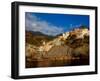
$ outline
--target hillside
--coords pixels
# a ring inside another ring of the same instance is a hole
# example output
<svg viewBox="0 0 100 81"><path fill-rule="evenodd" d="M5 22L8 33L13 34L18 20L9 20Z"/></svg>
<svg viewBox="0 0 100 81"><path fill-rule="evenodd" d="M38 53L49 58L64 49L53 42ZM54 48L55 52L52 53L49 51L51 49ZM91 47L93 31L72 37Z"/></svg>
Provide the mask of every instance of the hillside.
<svg viewBox="0 0 100 81"><path fill-rule="evenodd" d="M26 32L26 67L39 67L56 66L73 65L88 65L89 63L89 29L85 28L79 28L75 29L69 32L66 32L61 35L55 36L57 37L52 37L44 35L39 33L40 34L34 34L31 32ZM35 65L33 64L36 63Z"/></svg>
<svg viewBox="0 0 100 81"><path fill-rule="evenodd" d="M55 37L45 35L40 32L27 31L26 31L25 35L26 39L26 43L32 44L33 45L40 46L43 41L47 42L53 39Z"/></svg>

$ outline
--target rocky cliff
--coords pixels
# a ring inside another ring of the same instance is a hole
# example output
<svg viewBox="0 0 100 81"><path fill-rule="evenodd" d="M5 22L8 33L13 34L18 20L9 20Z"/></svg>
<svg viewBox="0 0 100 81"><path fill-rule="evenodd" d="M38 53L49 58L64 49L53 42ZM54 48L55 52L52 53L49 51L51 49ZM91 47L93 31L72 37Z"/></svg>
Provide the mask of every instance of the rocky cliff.
<svg viewBox="0 0 100 81"><path fill-rule="evenodd" d="M79 29L75 29L69 32L66 32L61 35L54 38L54 37L49 39L45 36L41 35L43 36L37 36L40 37L40 40L36 40L36 36L34 39L34 35L32 38L32 34L27 37L29 37L33 40L30 41L34 42L35 39L35 43L36 42L39 44L34 43L36 44L32 43L28 43L30 42L27 40L28 42L26 42L26 67L31 67L33 66L34 68L34 64L33 64L35 60L35 64L37 60L38 64L38 65L35 65L37 66L40 65L39 66L49 66L49 65L51 65L52 66L51 60L53 60L54 63L57 60L61 60L76 59L83 59L79 61L84 61L84 59L87 60L86 64L89 64L89 29L83 28L77 28ZM48 62L46 65L43 65L43 63L41 64L40 62L43 61L50 61L48 65ZM77 63L76 64L77 66Z"/></svg>

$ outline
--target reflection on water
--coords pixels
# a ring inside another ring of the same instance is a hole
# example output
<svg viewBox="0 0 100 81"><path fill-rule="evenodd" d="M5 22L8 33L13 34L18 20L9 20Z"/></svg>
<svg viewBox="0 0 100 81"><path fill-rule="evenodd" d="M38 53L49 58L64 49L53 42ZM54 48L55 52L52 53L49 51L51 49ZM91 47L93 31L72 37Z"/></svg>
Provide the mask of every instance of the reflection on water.
<svg viewBox="0 0 100 81"><path fill-rule="evenodd" d="M26 64L26 68L30 68L39 67L52 67L65 66L70 66L83 65L89 65L89 59L87 58L82 59L76 58L72 59L62 60L52 60L48 59L50 60L46 59L40 61L36 60L32 61L27 61Z"/></svg>

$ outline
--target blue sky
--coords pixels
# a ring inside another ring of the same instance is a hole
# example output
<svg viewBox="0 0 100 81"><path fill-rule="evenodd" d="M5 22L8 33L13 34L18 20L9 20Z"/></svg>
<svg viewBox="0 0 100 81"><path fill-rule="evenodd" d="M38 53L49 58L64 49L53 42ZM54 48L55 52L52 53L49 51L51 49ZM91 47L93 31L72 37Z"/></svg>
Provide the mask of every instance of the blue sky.
<svg viewBox="0 0 100 81"><path fill-rule="evenodd" d="M58 34L62 34L61 33L69 31L73 29L74 28L76 28L82 25L84 25L88 27L89 27L89 16L87 15L79 15L65 14L57 14L43 13L36 13L26 12L25 15L25 22L26 30L31 31L37 31L41 32L45 34L54 36Z"/></svg>

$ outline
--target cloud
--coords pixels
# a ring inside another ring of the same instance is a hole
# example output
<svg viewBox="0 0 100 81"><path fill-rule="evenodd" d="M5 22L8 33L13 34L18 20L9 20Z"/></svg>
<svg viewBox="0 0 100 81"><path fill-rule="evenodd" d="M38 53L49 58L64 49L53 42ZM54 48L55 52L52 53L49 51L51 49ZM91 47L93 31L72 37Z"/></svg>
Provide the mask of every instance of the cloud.
<svg viewBox="0 0 100 81"><path fill-rule="evenodd" d="M55 35L63 33L64 31L63 27L58 27L54 25L53 24L48 22L44 20L39 19L38 17L30 13L26 13L25 18L25 22L26 30L29 31L38 31L43 33L47 35L50 35L55 36Z"/></svg>

